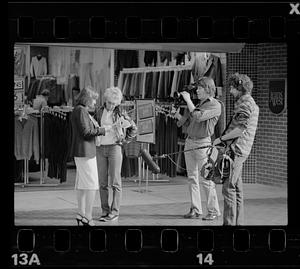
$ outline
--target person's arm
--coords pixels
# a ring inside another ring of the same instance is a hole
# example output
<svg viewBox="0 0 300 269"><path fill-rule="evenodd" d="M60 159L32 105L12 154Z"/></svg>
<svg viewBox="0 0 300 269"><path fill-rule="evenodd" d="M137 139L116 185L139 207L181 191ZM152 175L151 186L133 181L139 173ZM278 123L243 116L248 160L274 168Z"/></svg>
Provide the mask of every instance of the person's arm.
<svg viewBox="0 0 300 269"><path fill-rule="evenodd" d="M192 101L189 93L185 91L184 91L180 93L187 104L187 106L190 112L193 112L195 109L195 107Z"/></svg>
<svg viewBox="0 0 300 269"><path fill-rule="evenodd" d="M103 127L95 127L91 128L89 123L91 120L89 117L88 112L87 112L82 109L81 108L78 112L79 115L78 116L79 123L78 125L79 131L86 140L89 140L94 137L100 135L105 135L105 133L107 130Z"/></svg>
<svg viewBox="0 0 300 269"><path fill-rule="evenodd" d="M129 116L127 113L128 112L123 112L124 119L128 121L130 125L127 129L126 127L126 135L125 139L128 143L135 137L136 137L138 130L138 129L135 123Z"/></svg>
<svg viewBox="0 0 300 269"><path fill-rule="evenodd" d="M234 120L238 123L238 126L227 133L216 139L213 143L213 145L216 145L224 141L233 139L241 136L248 126L251 113L251 104L246 102L241 104L238 110L234 116Z"/></svg>
<svg viewBox="0 0 300 269"><path fill-rule="evenodd" d="M188 109L185 109L184 111L184 115L182 115L179 113L180 109L181 108L178 108L174 115L174 117L178 120L177 122L177 126L180 127L186 123L189 117L188 113L189 115Z"/></svg>
<svg viewBox="0 0 300 269"><path fill-rule="evenodd" d="M197 109L193 103L188 92L182 92L181 94L185 101L186 101L189 111L191 112L191 116L196 119L197 122L205 121L212 118L217 117L221 115L221 106L219 103L215 103L209 106L205 109Z"/></svg>
<svg viewBox="0 0 300 269"><path fill-rule="evenodd" d="M213 145L214 146L218 144L219 144L224 141L233 139L241 136L243 133L245 129L242 129L238 127L235 128L226 134L223 134L225 135L219 137L214 140Z"/></svg>
<svg viewBox="0 0 300 269"><path fill-rule="evenodd" d="M221 107L220 103L211 103L205 108L201 108L199 109L197 108L191 113L193 118L195 118L197 122L205 121L215 117L219 117L221 114ZM203 105L206 106L206 105L207 104Z"/></svg>

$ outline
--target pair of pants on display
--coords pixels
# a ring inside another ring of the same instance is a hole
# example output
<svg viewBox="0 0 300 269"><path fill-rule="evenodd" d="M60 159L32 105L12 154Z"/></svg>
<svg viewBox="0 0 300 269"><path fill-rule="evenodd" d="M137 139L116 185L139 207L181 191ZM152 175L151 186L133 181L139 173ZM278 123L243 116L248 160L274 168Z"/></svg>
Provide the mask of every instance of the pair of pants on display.
<svg viewBox="0 0 300 269"><path fill-rule="evenodd" d="M119 215L121 197L122 193L121 171L123 154L122 153L122 149L120 145L102 145L99 147L97 147L97 161L98 171L100 190L100 198L101 202L102 214L105 215L111 213L115 215ZM113 195L112 199L112 203L113 204L109 205L109 185L111 186Z"/></svg>
<svg viewBox="0 0 300 269"><path fill-rule="evenodd" d="M206 163L207 159L207 152L209 148L200 149L192 150L193 149L211 144L211 140L209 136L207 138L195 140L190 139L186 139L185 146L185 151L190 149L190 151L185 152L185 158L188 177L188 182L191 201L191 207L195 212L199 214L203 214L201 199L200 182L203 187L206 197L207 213L215 214L220 216L220 212L219 205L214 181L204 179L200 173L202 166Z"/></svg>

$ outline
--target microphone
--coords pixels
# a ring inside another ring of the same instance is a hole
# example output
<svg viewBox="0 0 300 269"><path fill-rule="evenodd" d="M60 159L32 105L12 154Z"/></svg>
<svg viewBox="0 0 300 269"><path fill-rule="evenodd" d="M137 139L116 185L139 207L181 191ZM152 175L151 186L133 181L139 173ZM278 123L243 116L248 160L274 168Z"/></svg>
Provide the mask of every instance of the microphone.
<svg viewBox="0 0 300 269"><path fill-rule="evenodd" d="M160 173L160 169L158 165L154 162L151 156L147 150L143 149L141 149L140 152L141 156L146 163L153 174L157 174Z"/></svg>

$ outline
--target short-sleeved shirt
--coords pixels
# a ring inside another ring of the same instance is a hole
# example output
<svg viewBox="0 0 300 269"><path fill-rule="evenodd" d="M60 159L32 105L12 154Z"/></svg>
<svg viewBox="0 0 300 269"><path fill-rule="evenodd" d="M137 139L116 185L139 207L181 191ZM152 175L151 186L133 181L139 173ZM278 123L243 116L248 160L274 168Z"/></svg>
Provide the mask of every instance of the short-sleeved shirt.
<svg viewBox="0 0 300 269"><path fill-rule="evenodd" d="M239 128L243 130L243 134L237 139L233 143L232 147L236 155L243 156L247 157L250 153L253 144L258 122L259 108L255 102L252 96L247 93L239 98L236 102L234 106L234 112L232 120L228 128L225 133L225 134L236 128Z"/></svg>

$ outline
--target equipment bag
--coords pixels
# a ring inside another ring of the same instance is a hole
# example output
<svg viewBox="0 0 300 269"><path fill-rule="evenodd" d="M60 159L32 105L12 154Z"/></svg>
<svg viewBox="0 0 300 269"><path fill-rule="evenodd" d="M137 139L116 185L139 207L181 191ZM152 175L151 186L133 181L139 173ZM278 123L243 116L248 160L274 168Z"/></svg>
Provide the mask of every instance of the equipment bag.
<svg viewBox="0 0 300 269"><path fill-rule="evenodd" d="M201 171L201 175L204 179L208 180L212 180L214 183L219 184L223 184L223 182L231 176L232 165L234 157L233 155L233 151L229 148L225 146L220 146L216 147L212 147L209 152L208 154L208 158L207 162L203 165Z"/></svg>

